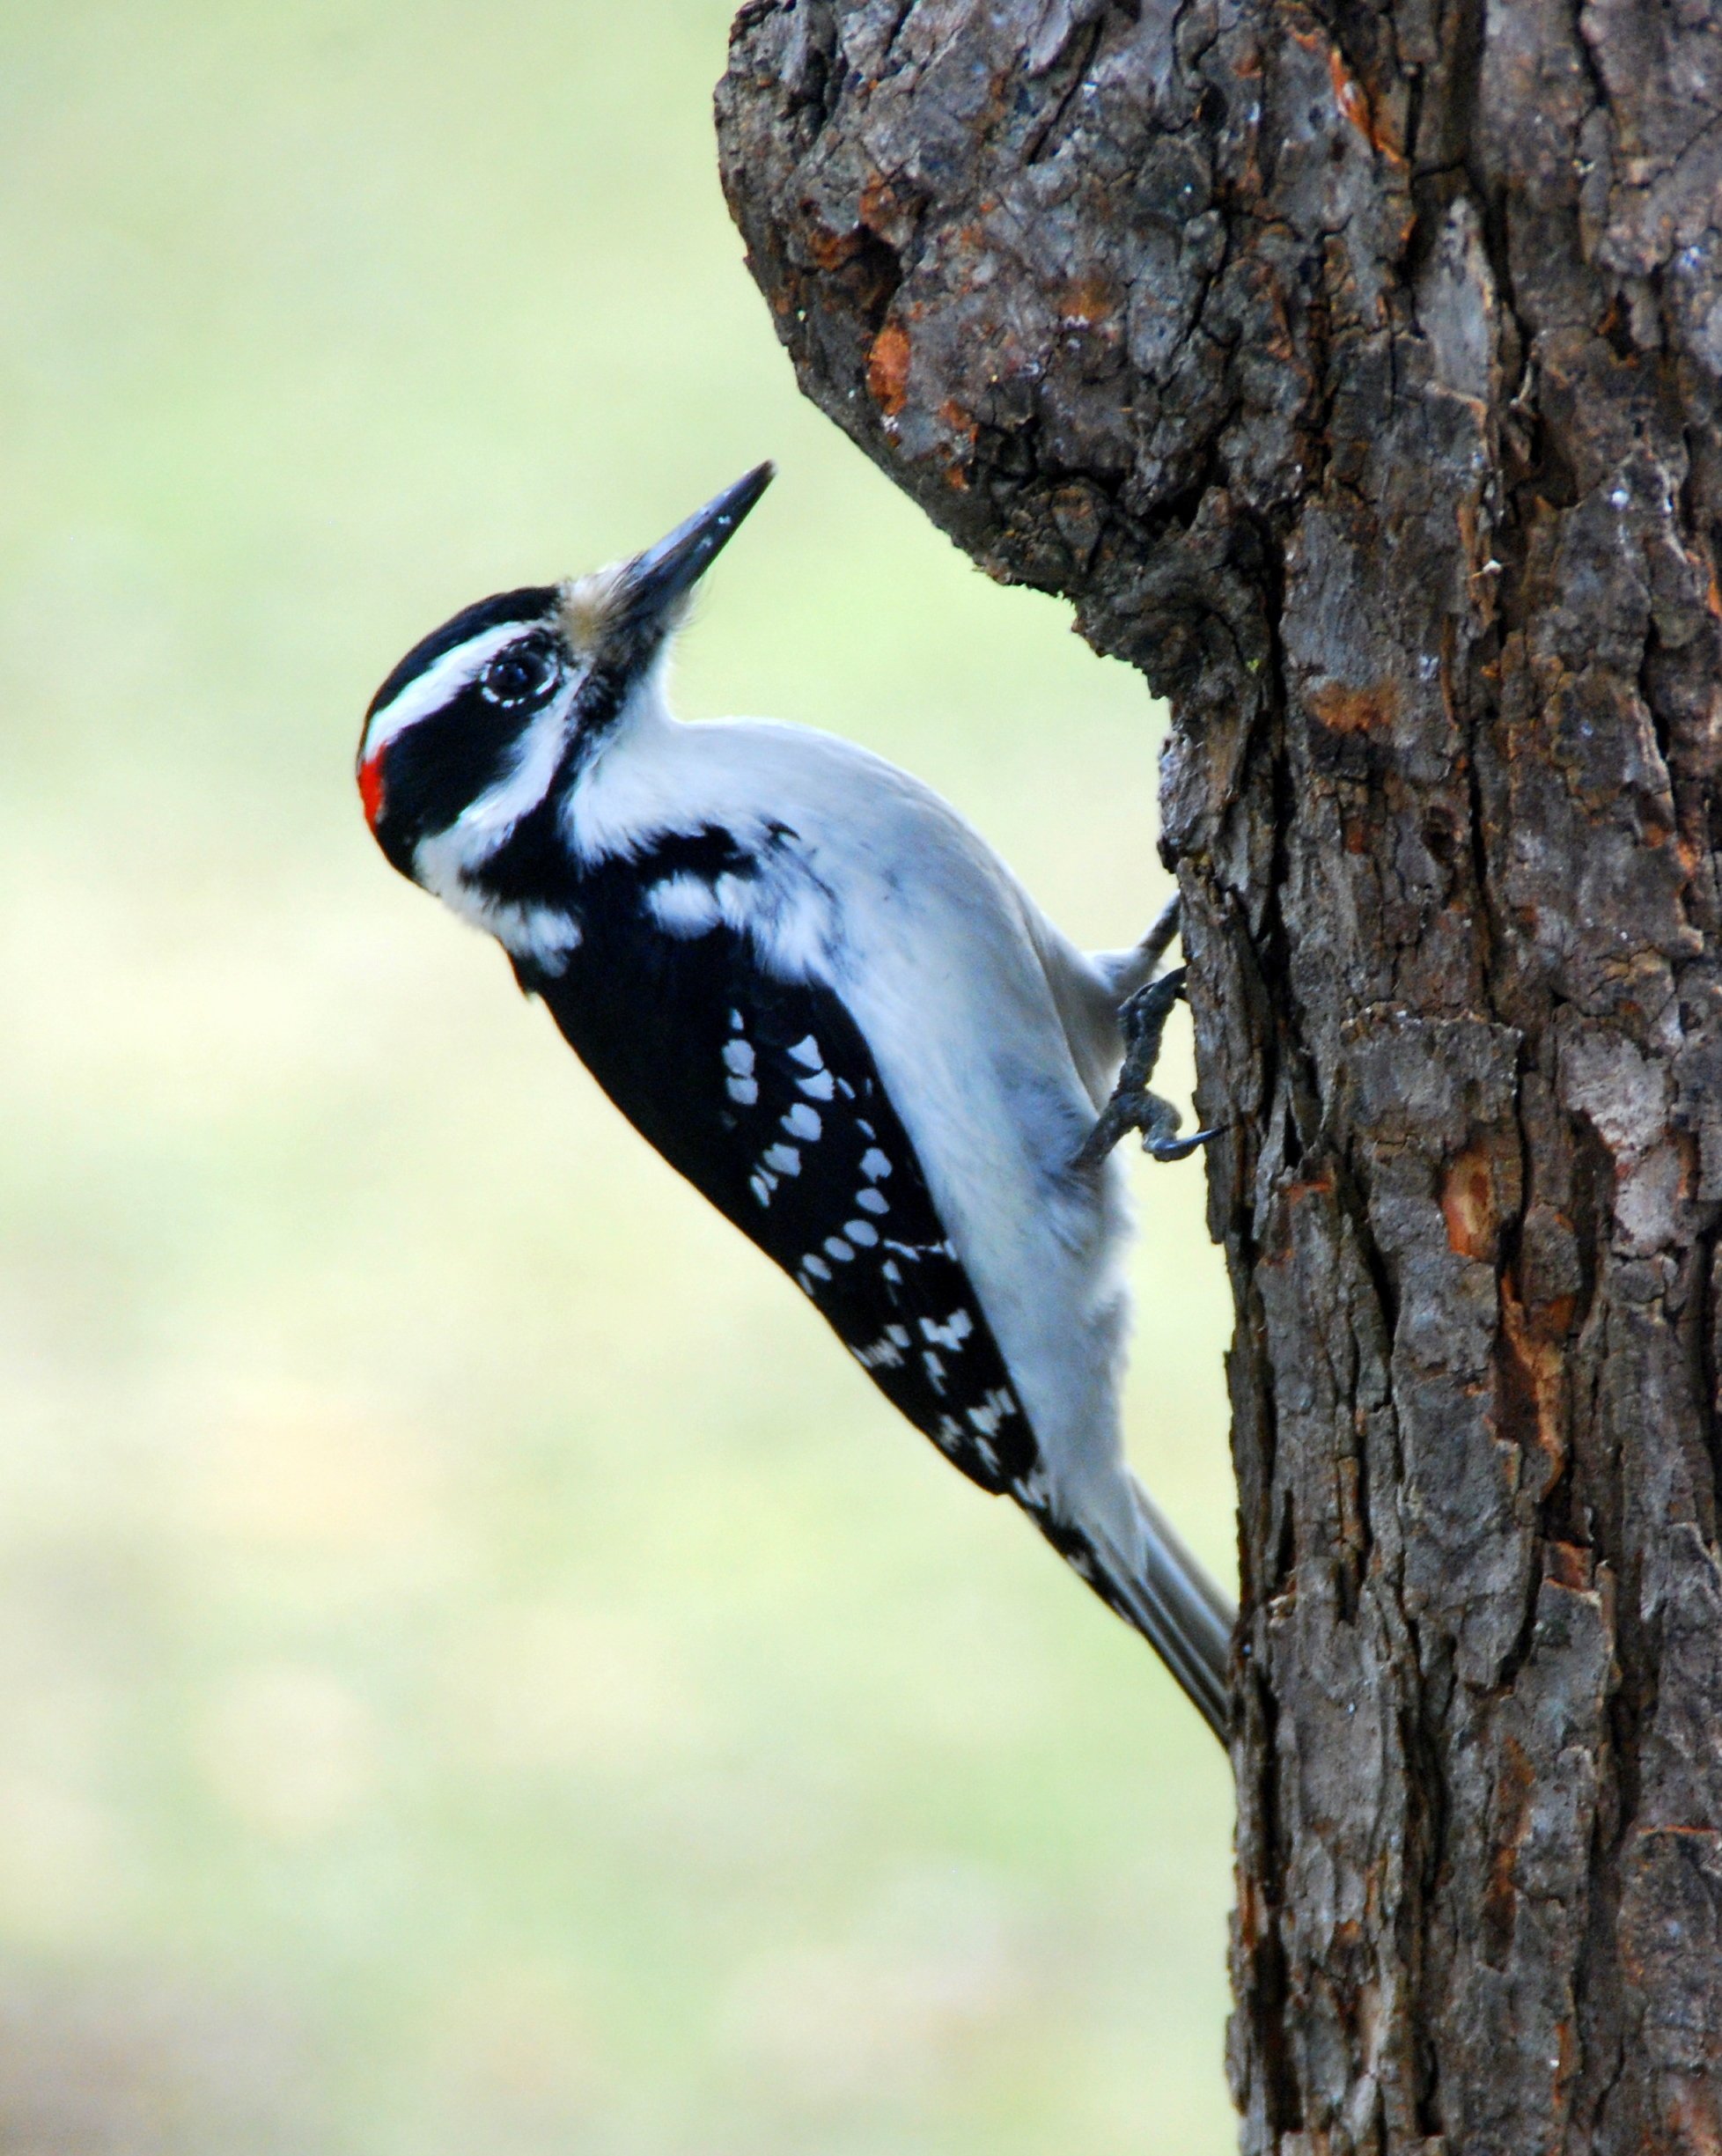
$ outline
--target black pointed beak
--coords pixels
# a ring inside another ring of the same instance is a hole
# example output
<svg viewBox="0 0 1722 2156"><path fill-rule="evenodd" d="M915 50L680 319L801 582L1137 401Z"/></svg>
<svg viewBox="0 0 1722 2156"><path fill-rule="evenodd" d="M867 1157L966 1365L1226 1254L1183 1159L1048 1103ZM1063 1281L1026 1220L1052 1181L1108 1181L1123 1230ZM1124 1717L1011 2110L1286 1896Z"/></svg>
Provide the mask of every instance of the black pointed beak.
<svg viewBox="0 0 1722 2156"><path fill-rule="evenodd" d="M769 460L759 465L629 563L625 573L623 608L629 624L637 633L663 622L675 605L698 582L750 511L755 506L775 475L775 466Z"/></svg>

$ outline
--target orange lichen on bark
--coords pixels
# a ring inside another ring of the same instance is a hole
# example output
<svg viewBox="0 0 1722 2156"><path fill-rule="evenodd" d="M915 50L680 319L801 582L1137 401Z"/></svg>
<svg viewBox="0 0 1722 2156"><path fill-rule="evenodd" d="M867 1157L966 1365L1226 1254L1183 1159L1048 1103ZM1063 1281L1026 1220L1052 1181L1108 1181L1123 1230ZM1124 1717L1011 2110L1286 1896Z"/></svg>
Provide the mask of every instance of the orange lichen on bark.
<svg viewBox="0 0 1722 2156"><path fill-rule="evenodd" d="M1514 1909L1519 1892L1516 1873L1517 1859L1530 1827L1531 1799L1536 1779L1531 1762L1521 1745L1509 1736L1502 1747L1501 1771L1494 1793L1496 1828L1488 1881L1483 1898L1483 1917L1497 1961L1504 1961L1512 1932Z"/></svg>
<svg viewBox="0 0 1722 2156"><path fill-rule="evenodd" d="M1059 318L1065 326L1091 327L1111 318L1117 310L1117 291L1112 281L1105 276L1091 274L1072 279L1061 288L1056 298Z"/></svg>
<svg viewBox="0 0 1722 2156"><path fill-rule="evenodd" d="M1501 1287L1500 1401L1504 1433L1515 1439L1526 1453L1542 1461L1542 1473L1539 1497L1554 1487L1565 1465L1568 1450L1565 1422L1564 1358L1562 1345L1534 1321L1514 1294L1511 1283L1504 1281Z"/></svg>
<svg viewBox="0 0 1722 2156"><path fill-rule="evenodd" d="M1551 1541L1544 1548L1544 1576L1572 1592L1589 1593L1594 1585L1594 1559L1592 1552L1582 1546L1558 1541Z"/></svg>
<svg viewBox="0 0 1722 2156"><path fill-rule="evenodd" d="M1474 1145L1457 1156L1447 1168L1439 1199L1450 1247L1459 1255L1487 1262L1492 1260L1498 1224L1492 1167L1487 1149Z"/></svg>
<svg viewBox="0 0 1722 2156"><path fill-rule="evenodd" d="M878 230L881 220L888 217L894 208L894 195L889 181L880 173L873 173L864 184L859 197L858 210L861 222L870 229Z"/></svg>
<svg viewBox="0 0 1722 2156"><path fill-rule="evenodd" d="M907 239L913 220L894 181L883 173L872 173L862 188L858 202L858 215L861 224L893 247L900 247Z"/></svg>
<svg viewBox="0 0 1722 2156"><path fill-rule="evenodd" d="M808 254L820 270L828 273L840 268L854 255L861 243L859 234L853 232L837 233L817 223L812 223L803 240Z"/></svg>
<svg viewBox="0 0 1722 2156"><path fill-rule="evenodd" d="M1385 681L1360 688L1333 681L1307 691L1306 699L1317 721L1330 732L1341 733L1365 732L1390 727L1398 713L1398 693L1395 682Z"/></svg>
<svg viewBox="0 0 1722 2156"><path fill-rule="evenodd" d="M909 335L900 323L887 322L874 339L869 356L866 376L868 391L887 418L900 415L907 401L907 386L910 352Z"/></svg>
<svg viewBox="0 0 1722 2156"><path fill-rule="evenodd" d="M971 445L978 433L977 423L953 399L946 399L938 408L938 417L952 432Z"/></svg>
<svg viewBox="0 0 1722 2156"><path fill-rule="evenodd" d="M1377 122L1370 97L1349 70L1337 48L1329 49L1329 70L1337 109L1378 154L1395 159L1400 156L1399 147L1385 128Z"/></svg>
<svg viewBox="0 0 1722 2156"><path fill-rule="evenodd" d="M1265 1268L1278 1271L1297 1262L1299 1231L1296 1216L1306 1206L1325 1210L1331 1209L1336 1184L1333 1168L1324 1164L1311 1175L1286 1184L1282 1192L1278 1215L1271 1239L1263 1247L1261 1262Z"/></svg>

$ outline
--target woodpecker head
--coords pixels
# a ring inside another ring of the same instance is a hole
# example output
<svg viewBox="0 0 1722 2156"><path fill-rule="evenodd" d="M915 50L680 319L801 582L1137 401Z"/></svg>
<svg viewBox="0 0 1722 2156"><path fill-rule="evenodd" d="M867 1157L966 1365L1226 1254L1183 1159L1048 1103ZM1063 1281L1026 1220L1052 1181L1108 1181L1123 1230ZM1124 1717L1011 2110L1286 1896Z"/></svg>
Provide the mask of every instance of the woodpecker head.
<svg viewBox="0 0 1722 2156"><path fill-rule="evenodd" d="M388 675L370 705L358 753L357 783L367 820L391 864L413 879L442 887L502 847L520 820L597 754L656 671L696 583L769 485L775 467L764 462L714 499L655 546L624 563L578 579L503 592L466 608L415 646Z"/></svg>

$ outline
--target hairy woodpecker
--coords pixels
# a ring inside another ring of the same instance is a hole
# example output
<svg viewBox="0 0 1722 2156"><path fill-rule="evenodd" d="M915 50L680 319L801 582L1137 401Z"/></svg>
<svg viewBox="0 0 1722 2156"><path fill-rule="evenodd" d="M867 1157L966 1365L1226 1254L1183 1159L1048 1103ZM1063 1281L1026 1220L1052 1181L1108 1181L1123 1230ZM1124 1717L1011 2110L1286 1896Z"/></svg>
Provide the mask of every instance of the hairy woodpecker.
<svg viewBox="0 0 1722 2156"><path fill-rule="evenodd" d="M1134 1122L1162 1159L1188 1152L1163 1102L1108 1103L1134 1019L1133 1085L1144 1078L1180 975L1152 977L1175 923L1170 912L1133 952L1087 958L1058 933L978 834L924 784L858 747L806 728L741 718L683 725L666 708L665 656L695 584L771 480L763 464L641 556L578 580L509 591L467 607L411 650L377 691L361 739L357 776L368 822L392 865L497 939L604 1091L645 1138L794 1280L890 1401L973 1482L1013 1497L1069 1564L1152 1644L1211 1727L1224 1733L1231 1609L1122 1462L1117 1403L1127 1312L1119 1259L1126 1215L1111 1141Z"/></svg>

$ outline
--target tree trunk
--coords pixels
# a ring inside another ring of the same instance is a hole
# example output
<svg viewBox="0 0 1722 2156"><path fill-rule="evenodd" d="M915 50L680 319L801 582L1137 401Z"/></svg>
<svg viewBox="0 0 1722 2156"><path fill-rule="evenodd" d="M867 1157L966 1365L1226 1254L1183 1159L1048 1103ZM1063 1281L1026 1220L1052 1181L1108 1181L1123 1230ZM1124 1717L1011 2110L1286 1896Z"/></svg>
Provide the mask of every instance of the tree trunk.
<svg viewBox="0 0 1722 2156"><path fill-rule="evenodd" d="M749 0L718 99L725 185L802 387L990 574L1069 595L1093 647L1134 662L1172 705L1160 842L1183 890L1203 1121L1227 1127L1210 1154L1211 1212L1237 1302L1231 1371L1244 1596L1234 1754L1240 1800L1231 2069L1249 2152L1604 2152L1722 2149L1722 1579L1716 1564L1722 1172L1722 611L1713 567L1722 504L1722 22L1707 0Z"/></svg>

